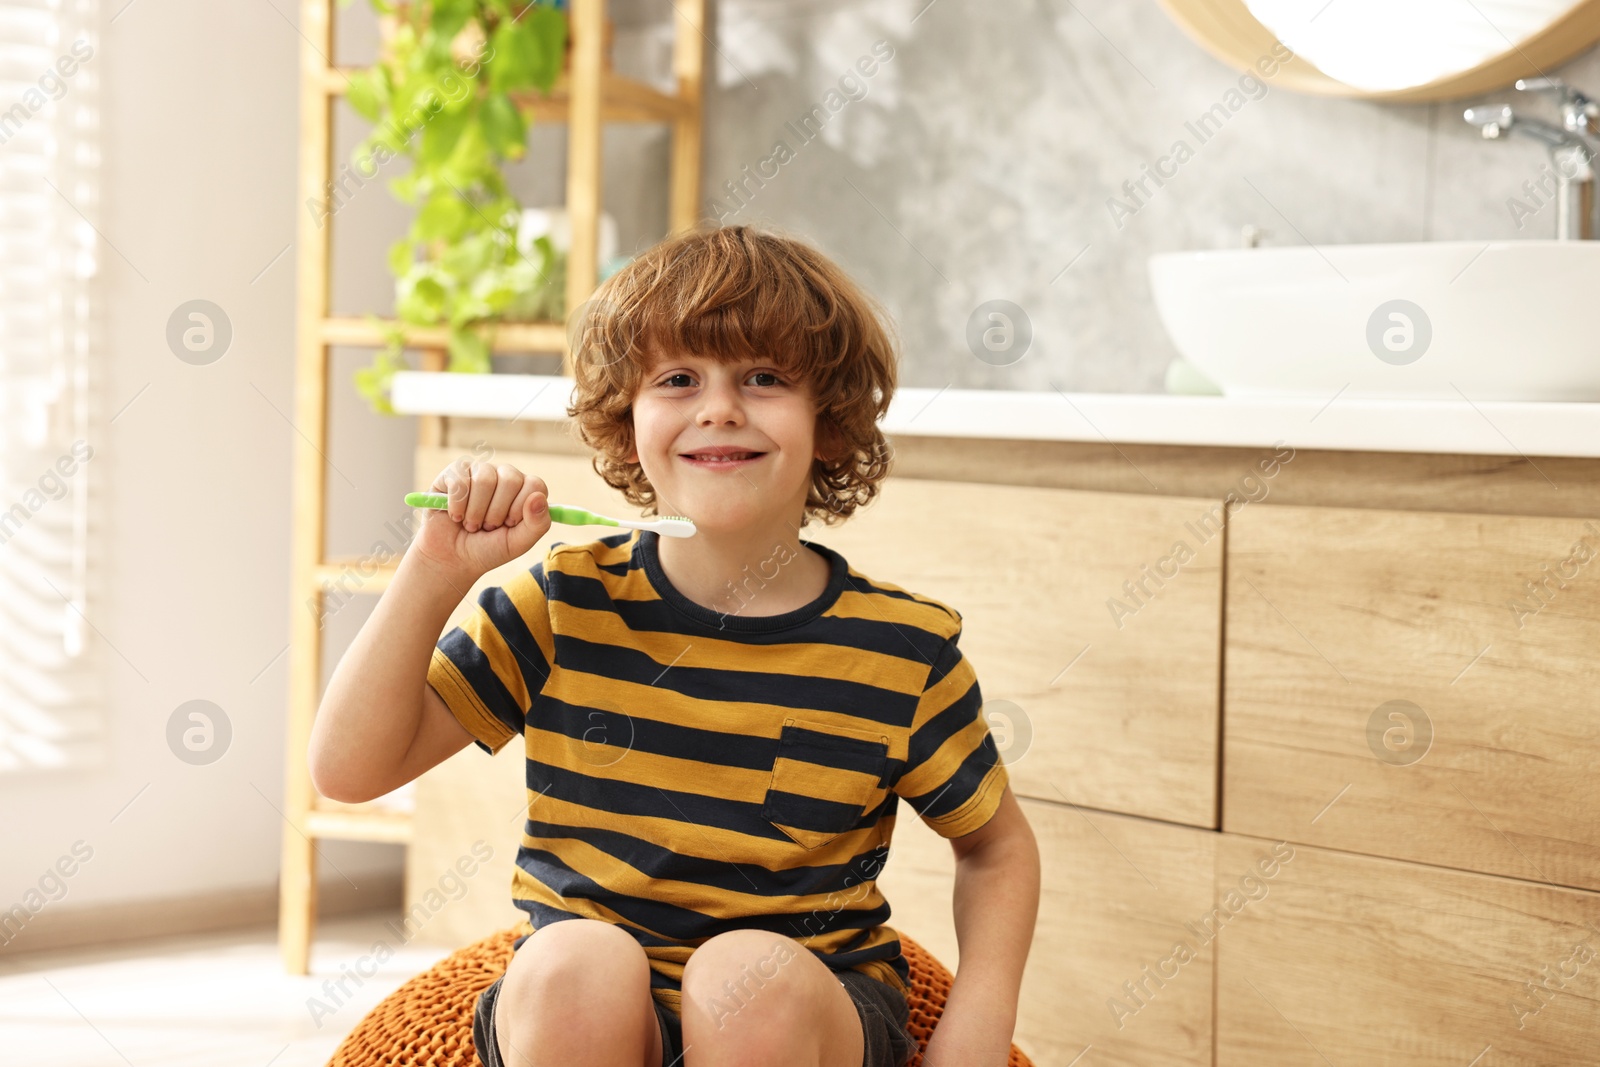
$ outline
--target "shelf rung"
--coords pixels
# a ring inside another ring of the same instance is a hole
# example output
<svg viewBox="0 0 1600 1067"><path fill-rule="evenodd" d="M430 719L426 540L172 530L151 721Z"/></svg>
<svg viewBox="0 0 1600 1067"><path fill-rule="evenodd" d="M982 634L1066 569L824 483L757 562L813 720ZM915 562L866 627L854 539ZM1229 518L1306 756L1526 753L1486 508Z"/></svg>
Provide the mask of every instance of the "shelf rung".
<svg viewBox="0 0 1600 1067"><path fill-rule="evenodd" d="M692 111L690 103L678 95L663 92L643 82L607 71L602 74L601 115L603 121L628 122L674 122ZM563 71L548 96L531 91L513 93L513 98L525 112L531 113L537 121L562 122L568 118L570 103L567 74ZM360 68L346 67L327 67L324 74L323 86L325 93L336 97L345 95L350 75Z"/></svg>
<svg viewBox="0 0 1600 1067"><path fill-rule="evenodd" d="M333 811L313 809L306 814L305 825L313 838L408 843L412 840L412 819L410 815L386 811Z"/></svg>
<svg viewBox="0 0 1600 1067"><path fill-rule="evenodd" d="M340 591L373 595L380 595L387 589L398 568L398 562L364 567L365 560L357 557L331 557L314 569L314 578L320 586L331 586ZM363 574L364 568L372 573Z"/></svg>
<svg viewBox="0 0 1600 1067"><path fill-rule="evenodd" d="M497 354L514 352L557 353L564 351L567 339L564 324L557 322L506 322L494 327L492 351ZM363 318L330 318L323 319L321 333L325 344L364 347L379 347L386 342L381 329ZM446 348L448 343L448 330L444 327L405 327L406 346L420 348ZM387 326L393 323L386 321L382 325Z"/></svg>

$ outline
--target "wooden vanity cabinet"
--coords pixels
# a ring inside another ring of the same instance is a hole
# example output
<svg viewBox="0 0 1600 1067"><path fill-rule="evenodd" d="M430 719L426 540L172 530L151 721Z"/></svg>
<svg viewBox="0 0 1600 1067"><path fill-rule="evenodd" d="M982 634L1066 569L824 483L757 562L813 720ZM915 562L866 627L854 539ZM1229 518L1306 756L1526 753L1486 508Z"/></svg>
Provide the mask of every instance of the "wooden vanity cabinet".
<svg viewBox="0 0 1600 1067"><path fill-rule="evenodd" d="M1305 507L1244 508L1230 523L1225 624L1223 830L1560 885L1600 890L1600 525L1580 519Z"/></svg>
<svg viewBox="0 0 1600 1067"><path fill-rule="evenodd" d="M1215 937L1210 925L1216 832L1022 797L1019 801L1034 831L1041 853L1041 898L1035 936L1023 977L1015 1040L1039 1067L1094 1064L1106 1067L1199 1067L1212 1063L1212 991ZM893 911L888 923L915 938L954 971L960 963L951 904L956 863L948 843L901 806L880 886Z"/></svg>
<svg viewBox="0 0 1600 1067"><path fill-rule="evenodd" d="M1129 1065L1476 1067L1600 1064L1600 558L1573 562L1580 539L1600 553L1599 461L1385 454L1304 452L1287 459L1258 497L1225 515L1222 503L1271 450L907 438L878 499L842 526L808 525L802 535L838 549L864 575L942 600L963 614L961 645L973 662L1002 755L1041 849L1041 911L1022 986L1015 1041L1042 1067ZM418 935L456 946L518 921L507 892L524 797L519 752L491 761L471 746L420 780L406 900L409 907L478 839L493 840L496 860ZM902 805L881 884L896 926L957 969L951 847ZM559 427L453 422L449 448L419 449L417 477L429 479L492 426L498 458L544 477L559 501L634 514ZM548 537L573 542L596 531L557 526Z"/></svg>
<svg viewBox="0 0 1600 1067"><path fill-rule="evenodd" d="M1326 1067L1327 1063L1379 1067L1568 1067L1600 1064L1600 894L1295 844L1291 856L1227 919L1217 943L1216 1063L1228 1067ZM1239 889L1239 876L1270 841L1223 832L1216 846L1216 898Z"/></svg>
<svg viewBox="0 0 1600 1067"><path fill-rule="evenodd" d="M873 502L839 526L807 525L807 537L837 549L863 574L941 600L963 616L960 646L975 666L989 719L1017 794L1211 828L1217 827L1216 802L1223 509L1215 500L891 477Z"/></svg>

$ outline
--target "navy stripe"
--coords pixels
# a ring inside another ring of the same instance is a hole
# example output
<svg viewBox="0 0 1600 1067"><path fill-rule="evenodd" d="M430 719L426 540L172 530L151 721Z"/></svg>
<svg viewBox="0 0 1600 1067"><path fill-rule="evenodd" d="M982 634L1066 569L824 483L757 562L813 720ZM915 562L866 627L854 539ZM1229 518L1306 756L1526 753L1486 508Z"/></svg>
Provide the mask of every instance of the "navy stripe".
<svg viewBox="0 0 1600 1067"><path fill-rule="evenodd" d="M793 936L791 929L807 930L802 921L809 916L830 922L826 930L815 930L820 933L841 929L870 929L882 924L889 911L887 904L874 909L861 911L816 910L805 913L772 913L767 915L716 917L677 906L665 900L619 895L569 867L557 856L547 851L525 847L517 862L564 900L592 900L639 927L633 931L638 938L647 929L671 931L682 940L699 940L735 930L754 929Z"/></svg>
<svg viewBox="0 0 1600 1067"><path fill-rule="evenodd" d="M975 682L954 702L921 726L909 739L907 763L914 767L933 757L948 739L958 733L977 717L981 716L981 695L978 684Z"/></svg>
<svg viewBox="0 0 1600 1067"><path fill-rule="evenodd" d="M564 671L607 677L644 686L655 686L700 701L759 699L763 703L802 710L837 709L890 726L909 726L915 714L916 695L842 678L808 676L694 666L679 660L675 665L662 664L638 648L586 641L566 634L556 634L556 659Z"/></svg>
<svg viewBox="0 0 1600 1067"><path fill-rule="evenodd" d="M632 716L624 712L568 703L547 695L541 697L531 720L533 727L586 742L585 757L597 767L607 766L633 751L738 769L771 770L778 746L777 739L711 730L658 719ZM618 751L613 753L600 746L614 746Z"/></svg>
<svg viewBox="0 0 1600 1067"><path fill-rule="evenodd" d="M454 664L491 713L513 733L520 735L524 729L524 714L521 707L495 673L488 658L459 624L442 637L436 645ZM549 666L542 651L514 602L501 586L490 586L479 594L477 605L512 653L528 693L535 696L542 690L549 674ZM542 561L530 569L542 591L548 588ZM478 740L478 746L489 752L488 747Z"/></svg>
<svg viewBox="0 0 1600 1067"><path fill-rule="evenodd" d="M514 901L515 906L527 913L536 931L556 922L586 917L576 913L553 907L541 901L526 899L518 899ZM627 930L643 947L680 947L677 942L660 939L649 933L627 924L616 924ZM514 948L519 948L529 935L521 935L514 943Z"/></svg>
<svg viewBox="0 0 1600 1067"><path fill-rule="evenodd" d="M979 746L970 753L946 783L915 797L909 796L905 799L923 818L937 820L967 803L990 770L1000 759L992 734L985 734Z"/></svg>
<svg viewBox="0 0 1600 1067"><path fill-rule="evenodd" d="M524 824L527 835L545 839L578 839L656 880L685 882L743 894L782 896L824 895L829 893L860 892L858 888L871 872L882 871L889 849L878 845L842 863L799 866L774 872L753 864L743 864L685 856L633 835L595 827L529 820Z"/></svg>
<svg viewBox="0 0 1600 1067"><path fill-rule="evenodd" d="M762 810L763 816L784 826L821 833L842 833L853 829L865 822L865 814L860 806L774 789L768 791Z"/></svg>
<svg viewBox="0 0 1600 1067"><path fill-rule="evenodd" d="M813 730L800 725L785 725L781 734L779 755L786 759L803 761L836 768L871 774L882 783L880 775L888 749L887 742L871 741Z"/></svg>
<svg viewBox="0 0 1600 1067"><path fill-rule="evenodd" d="M530 789L566 802L623 816L644 816L665 818L784 842L790 840L761 814L762 804L729 800L702 794L641 785L625 780L590 777L529 758L527 776Z"/></svg>
<svg viewBox="0 0 1600 1067"><path fill-rule="evenodd" d="M806 639L914 660L921 664L930 664L946 636L909 623L892 621L886 617L853 618L825 614L805 625ZM587 610L614 613L634 632L678 634L689 640L706 638L706 629L657 598L613 600L603 579L560 571L555 599L561 604ZM756 646L783 646L796 640L793 629L773 632L740 631L736 638L740 643Z"/></svg>
<svg viewBox="0 0 1600 1067"><path fill-rule="evenodd" d="M437 646L458 669L468 685L479 697L492 715L516 735L523 732L524 714L520 706L495 673L487 657L459 625L441 638Z"/></svg>

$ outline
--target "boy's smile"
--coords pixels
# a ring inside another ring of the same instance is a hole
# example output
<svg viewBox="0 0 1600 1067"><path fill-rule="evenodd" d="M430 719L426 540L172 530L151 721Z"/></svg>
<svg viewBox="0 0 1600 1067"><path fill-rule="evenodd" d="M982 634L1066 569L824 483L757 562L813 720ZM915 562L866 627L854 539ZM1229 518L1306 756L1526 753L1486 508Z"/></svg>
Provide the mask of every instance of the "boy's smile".
<svg viewBox="0 0 1600 1067"><path fill-rule="evenodd" d="M806 387L772 361L751 357L734 364L692 354L653 358L635 395L632 412L636 446L627 459L640 464L657 494L661 514L686 514L702 531L741 535L759 534L762 547L770 550L771 540L763 531L796 533L817 457L815 407Z"/></svg>
<svg viewBox="0 0 1600 1067"><path fill-rule="evenodd" d="M627 460L639 463L656 494L657 513L684 515L695 522L697 533L690 539L662 538L656 550L666 576L683 595L714 610L730 610L726 589L748 568L760 568L781 545L799 565L786 567L764 586L749 615L773 615L802 606L823 593L830 567L817 552L801 551L800 528L815 461L822 458L816 442L818 415L808 388L771 360L750 357L733 364L694 355L676 354L650 360L631 405L635 445Z"/></svg>

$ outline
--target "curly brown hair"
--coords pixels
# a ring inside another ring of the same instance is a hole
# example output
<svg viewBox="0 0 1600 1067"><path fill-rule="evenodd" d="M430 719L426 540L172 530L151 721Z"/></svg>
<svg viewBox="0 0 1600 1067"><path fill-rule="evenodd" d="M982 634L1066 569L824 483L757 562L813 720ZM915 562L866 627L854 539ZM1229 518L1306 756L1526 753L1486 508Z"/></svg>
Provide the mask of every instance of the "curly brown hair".
<svg viewBox="0 0 1600 1067"><path fill-rule="evenodd" d="M817 409L817 441L825 459L814 460L801 526L815 516L829 526L843 521L874 497L892 462L892 447L876 423L887 410L897 381L897 361L887 314L836 265L812 247L786 236L737 225L694 230L669 238L639 255L606 281L574 315L570 325L574 390L567 412L577 437L596 452L593 469L632 504L654 515L657 497L640 464L625 459L635 448L632 405L653 353L687 352L728 364L763 353L794 379L805 383Z"/></svg>

